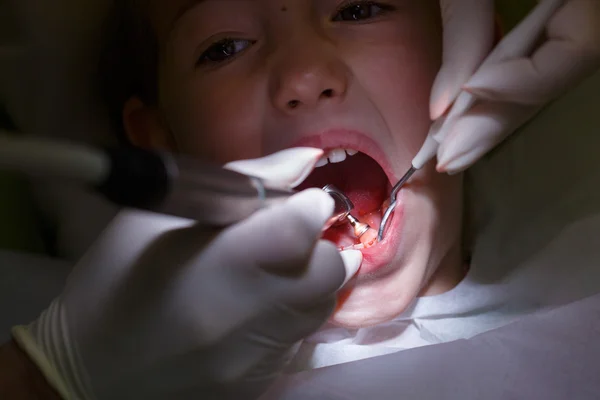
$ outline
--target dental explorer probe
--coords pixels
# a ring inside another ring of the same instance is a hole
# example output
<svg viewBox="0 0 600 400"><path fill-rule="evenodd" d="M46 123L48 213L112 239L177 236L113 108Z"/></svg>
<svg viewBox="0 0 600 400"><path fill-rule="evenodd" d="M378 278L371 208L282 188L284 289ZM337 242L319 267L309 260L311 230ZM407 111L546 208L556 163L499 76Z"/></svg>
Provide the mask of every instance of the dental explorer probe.
<svg viewBox="0 0 600 400"><path fill-rule="evenodd" d="M514 29L500 42L479 67L478 71L487 66L525 57L533 52L540 38L545 31L547 23L564 4L566 0L546 0L539 3L537 7L525 18L523 22ZM442 128L468 112L477 103L477 97L463 90L457 98L447 116L441 118L434 122L423 145L413 160L409 169L393 188L390 197L390 205L384 214L378 232L378 241L381 242L391 215L397 205L397 196L399 191L414 174L436 156L441 142L446 138Z"/></svg>
<svg viewBox="0 0 600 400"><path fill-rule="evenodd" d="M113 203L122 206L136 208L195 220L208 225L222 227L241 221L263 207L286 200L296 191L271 186L260 178L249 176L225 169L220 166L185 157L176 157L167 153L158 153L130 147L110 150L38 139L0 134L0 170L7 170L35 177L48 178L83 186L98 192ZM341 191L327 186L324 190L335 200L335 213L326 224L324 230L347 217L354 206Z"/></svg>

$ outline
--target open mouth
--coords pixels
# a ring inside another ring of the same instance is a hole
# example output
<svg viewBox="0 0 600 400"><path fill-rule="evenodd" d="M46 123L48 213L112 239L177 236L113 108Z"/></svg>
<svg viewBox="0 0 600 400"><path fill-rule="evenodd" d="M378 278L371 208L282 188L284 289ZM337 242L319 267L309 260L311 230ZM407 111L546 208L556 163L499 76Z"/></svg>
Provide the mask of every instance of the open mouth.
<svg viewBox="0 0 600 400"><path fill-rule="evenodd" d="M376 233L380 226L384 212L389 206L389 199L392 186L385 172L378 162L366 154L350 149L335 148L327 150L309 177L296 189L301 190L314 187L321 188L329 184L333 185L339 189L351 200L354 205L351 215L363 223L368 225L373 229L361 236L356 234L355 229L347 220L333 226L324 232L323 238L332 242L341 250L355 249L360 250L378 247Z"/></svg>

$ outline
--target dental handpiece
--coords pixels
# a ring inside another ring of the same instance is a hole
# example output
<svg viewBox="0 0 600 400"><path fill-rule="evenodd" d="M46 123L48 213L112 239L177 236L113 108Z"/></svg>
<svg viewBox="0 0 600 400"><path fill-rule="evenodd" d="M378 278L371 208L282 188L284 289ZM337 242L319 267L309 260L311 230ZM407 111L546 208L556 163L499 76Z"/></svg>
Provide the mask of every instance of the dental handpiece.
<svg viewBox="0 0 600 400"><path fill-rule="evenodd" d="M493 64L497 64L507 61L525 57L532 53L540 38L545 32L547 24L559 9L565 4L566 0L547 0L542 2L526 17L524 21L506 36L496 47L483 62L478 70ZM390 197L390 206L384 214L378 233L378 241L382 241L387 225L394 210L397 205L397 195L400 190L416 172L436 156L440 145L448 131L443 129L445 125L451 123L471 109L477 102L477 97L463 90L458 96L447 115L435 121L423 145L413 160L409 169L393 188Z"/></svg>
<svg viewBox="0 0 600 400"><path fill-rule="evenodd" d="M259 209L284 201L294 194L293 190L271 186L261 179L227 170L217 165L186 157L148 151L131 147L106 150L86 146L61 143L46 140L0 135L0 169L21 173L34 177L66 181L92 189L119 206L141 209L195 220L206 225L221 227L236 223L250 216ZM335 202L335 213L326 224L325 229L346 218L353 206L347 197L334 187L324 187L324 191L331 195Z"/></svg>
<svg viewBox="0 0 600 400"><path fill-rule="evenodd" d="M217 165L191 158L164 153L156 153L131 148L124 151L111 151L112 175L96 188L114 202L119 204L192 219L205 224L217 226L227 226L246 219L260 209L282 202L296 193L294 190L273 186L261 179L225 169ZM327 229L350 213L353 206L347 197L339 191L326 187L322 189L334 199L334 213L322 230ZM129 185L141 186L134 191L125 189Z"/></svg>

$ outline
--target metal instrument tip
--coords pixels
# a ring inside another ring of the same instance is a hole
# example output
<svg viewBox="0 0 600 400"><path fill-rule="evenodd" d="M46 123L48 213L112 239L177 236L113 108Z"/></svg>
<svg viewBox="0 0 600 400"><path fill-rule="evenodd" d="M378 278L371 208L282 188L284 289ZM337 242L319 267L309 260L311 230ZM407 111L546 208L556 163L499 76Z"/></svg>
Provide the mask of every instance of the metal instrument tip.
<svg viewBox="0 0 600 400"><path fill-rule="evenodd" d="M398 182L393 186L390 197L390 205L386 211L382 219L381 224L379 228L377 238L380 243L383 239L386 227L395 208L397 204L397 195L400 190L412 176L417 170L416 168L411 165L411 167Z"/></svg>

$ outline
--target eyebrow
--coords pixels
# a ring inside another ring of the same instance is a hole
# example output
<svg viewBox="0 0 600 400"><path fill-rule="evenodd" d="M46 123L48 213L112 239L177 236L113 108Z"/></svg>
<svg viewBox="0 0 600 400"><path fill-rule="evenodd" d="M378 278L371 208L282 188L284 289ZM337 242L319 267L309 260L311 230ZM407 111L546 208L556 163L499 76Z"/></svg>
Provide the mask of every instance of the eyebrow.
<svg viewBox="0 0 600 400"><path fill-rule="evenodd" d="M169 29L168 32L171 33L174 29L181 18L185 15L191 10L195 8L201 4L211 0L188 0L178 8L172 21L169 25Z"/></svg>

